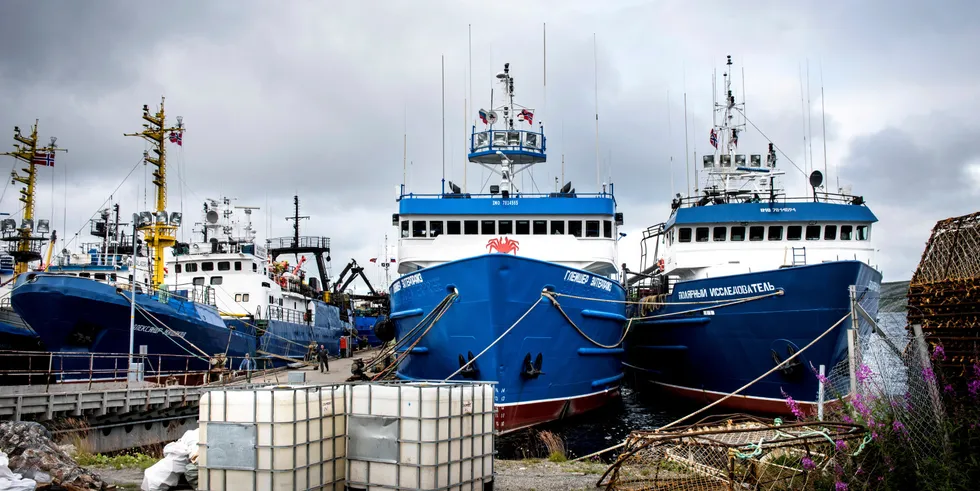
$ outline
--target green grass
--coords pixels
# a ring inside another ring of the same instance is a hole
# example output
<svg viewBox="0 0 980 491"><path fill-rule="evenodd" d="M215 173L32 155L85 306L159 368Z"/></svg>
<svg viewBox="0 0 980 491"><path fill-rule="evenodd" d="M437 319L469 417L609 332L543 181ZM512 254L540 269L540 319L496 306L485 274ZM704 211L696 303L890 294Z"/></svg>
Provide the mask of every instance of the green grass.
<svg viewBox="0 0 980 491"><path fill-rule="evenodd" d="M560 463L565 462L569 459L563 453L556 451L552 451L549 456L547 460L554 463Z"/></svg>
<svg viewBox="0 0 980 491"><path fill-rule="evenodd" d="M121 454L114 456L108 456L101 454L93 454L85 452L79 452L75 457L76 463L82 467L105 467L117 469L137 469L144 470L155 464L160 459L140 453L128 454Z"/></svg>

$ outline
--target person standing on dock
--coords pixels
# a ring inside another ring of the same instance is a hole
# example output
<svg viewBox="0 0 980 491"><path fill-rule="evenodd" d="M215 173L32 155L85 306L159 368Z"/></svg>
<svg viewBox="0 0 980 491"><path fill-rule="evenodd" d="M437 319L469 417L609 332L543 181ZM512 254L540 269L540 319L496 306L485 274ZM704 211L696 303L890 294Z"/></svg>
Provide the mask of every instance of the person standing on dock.
<svg viewBox="0 0 980 491"><path fill-rule="evenodd" d="M254 361L250 359L249 353L245 353L245 355L239 367L239 371L245 370L246 374L246 379L248 383L251 383L251 372L254 368Z"/></svg>
<svg viewBox="0 0 980 491"><path fill-rule="evenodd" d="M317 354L319 360L319 364L321 371L321 373L325 373L329 372L328 359L328 354L324 346L320 344L320 348Z"/></svg>
<svg viewBox="0 0 980 491"><path fill-rule="evenodd" d="M346 355L347 345L347 341L348 337L346 335L340 337L340 357L345 359Z"/></svg>

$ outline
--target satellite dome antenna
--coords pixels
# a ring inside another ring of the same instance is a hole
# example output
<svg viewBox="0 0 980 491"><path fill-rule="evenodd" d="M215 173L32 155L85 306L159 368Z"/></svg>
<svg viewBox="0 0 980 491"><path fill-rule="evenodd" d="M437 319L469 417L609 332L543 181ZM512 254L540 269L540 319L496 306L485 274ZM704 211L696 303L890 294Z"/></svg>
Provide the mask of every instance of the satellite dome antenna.
<svg viewBox="0 0 980 491"><path fill-rule="evenodd" d="M814 197L814 201L817 202L817 193L816 189L823 183L823 174L818 170L814 170L809 177L809 182L813 189Z"/></svg>

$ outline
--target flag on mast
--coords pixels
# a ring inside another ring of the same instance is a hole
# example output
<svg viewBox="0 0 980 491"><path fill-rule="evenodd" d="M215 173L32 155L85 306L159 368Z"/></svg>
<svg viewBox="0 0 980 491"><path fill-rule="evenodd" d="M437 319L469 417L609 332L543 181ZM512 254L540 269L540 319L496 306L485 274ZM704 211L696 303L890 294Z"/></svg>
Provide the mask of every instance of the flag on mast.
<svg viewBox="0 0 980 491"><path fill-rule="evenodd" d="M718 147L718 135L715 129L713 128L710 133L710 143L713 147L717 149Z"/></svg>
<svg viewBox="0 0 980 491"><path fill-rule="evenodd" d="M50 166L54 166L55 154L54 152L37 152L32 159L32 163L35 165Z"/></svg>

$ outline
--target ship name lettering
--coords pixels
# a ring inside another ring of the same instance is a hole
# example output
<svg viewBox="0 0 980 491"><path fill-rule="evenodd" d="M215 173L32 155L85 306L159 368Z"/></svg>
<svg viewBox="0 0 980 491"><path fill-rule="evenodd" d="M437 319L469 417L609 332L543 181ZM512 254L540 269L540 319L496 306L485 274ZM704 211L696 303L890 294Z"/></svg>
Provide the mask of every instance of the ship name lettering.
<svg viewBox="0 0 980 491"><path fill-rule="evenodd" d="M581 284L586 284L589 280L589 275L584 273L568 270L565 274L564 280Z"/></svg>
<svg viewBox="0 0 980 491"><path fill-rule="evenodd" d="M774 291L776 288L769 282L764 282L762 283L755 283L749 284L710 288L709 291L711 297L723 297L735 295L741 295L763 293Z"/></svg>
<svg viewBox="0 0 980 491"><path fill-rule="evenodd" d="M612 282L608 280L602 278L596 277L592 278L591 286L595 288L601 289L608 292L612 290Z"/></svg>
<svg viewBox="0 0 980 491"><path fill-rule="evenodd" d="M764 207L760 208L760 212L764 213L768 213L772 212L774 213L783 212L795 212L797 211L795 207Z"/></svg>
<svg viewBox="0 0 980 491"><path fill-rule="evenodd" d="M407 288L419 284L423 284L423 279L421 273L417 273L410 276L403 278L400 283L402 288Z"/></svg>
<svg viewBox="0 0 980 491"><path fill-rule="evenodd" d="M877 282L871 281L868 285L868 290L876 292L880 291L880 286Z"/></svg>
<svg viewBox="0 0 980 491"><path fill-rule="evenodd" d="M681 300L697 299L706 298L708 295L707 289L701 289L687 290L678 292L678 298Z"/></svg>

